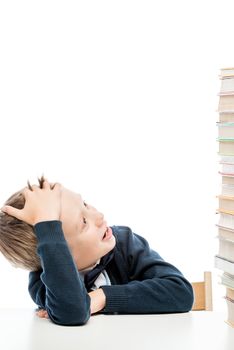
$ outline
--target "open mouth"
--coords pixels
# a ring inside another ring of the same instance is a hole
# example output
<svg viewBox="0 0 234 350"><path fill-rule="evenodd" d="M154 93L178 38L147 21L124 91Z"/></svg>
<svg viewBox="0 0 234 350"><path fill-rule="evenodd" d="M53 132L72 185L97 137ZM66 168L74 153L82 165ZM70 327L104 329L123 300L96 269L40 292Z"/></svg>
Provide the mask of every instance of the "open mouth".
<svg viewBox="0 0 234 350"><path fill-rule="evenodd" d="M112 236L112 231L110 227L107 227L107 228L103 236L102 240L107 240L111 238Z"/></svg>
<svg viewBox="0 0 234 350"><path fill-rule="evenodd" d="M107 234L108 228L107 228L103 236L103 239L105 239Z"/></svg>

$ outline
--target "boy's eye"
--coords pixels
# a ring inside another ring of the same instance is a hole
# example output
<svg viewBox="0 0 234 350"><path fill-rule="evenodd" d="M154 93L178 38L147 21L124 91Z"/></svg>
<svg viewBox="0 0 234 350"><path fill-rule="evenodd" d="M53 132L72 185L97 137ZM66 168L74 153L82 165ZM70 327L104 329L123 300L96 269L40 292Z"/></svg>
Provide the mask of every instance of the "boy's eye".
<svg viewBox="0 0 234 350"><path fill-rule="evenodd" d="M83 203L86 208L87 206L87 204L84 200Z"/></svg>
<svg viewBox="0 0 234 350"><path fill-rule="evenodd" d="M83 217L83 223L86 224L87 222L86 218Z"/></svg>

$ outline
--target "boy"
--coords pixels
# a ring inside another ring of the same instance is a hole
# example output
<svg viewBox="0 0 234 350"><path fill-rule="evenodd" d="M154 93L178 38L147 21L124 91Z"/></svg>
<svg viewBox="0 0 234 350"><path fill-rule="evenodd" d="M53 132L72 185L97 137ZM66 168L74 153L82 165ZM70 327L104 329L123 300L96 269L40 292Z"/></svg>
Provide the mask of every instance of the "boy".
<svg viewBox="0 0 234 350"><path fill-rule="evenodd" d="M190 284L174 266L166 262L154 251L150 249L146 240L132 232L130 228L123 226L108 227L103 215L89 204L85 203L80 195L69 190L56 183L52 185L42 177L39 181L39 186L28 184L26 188L10 197L1 210L0 219L0 249L7 259L16 265L30 270L29 279L29 292L32 298L41 310L38 316L49 317L54 323L62 325L84 325L88 320L90 315L98 312L130 314L187 312L191 309L193 302L193 292Z"/></svg>

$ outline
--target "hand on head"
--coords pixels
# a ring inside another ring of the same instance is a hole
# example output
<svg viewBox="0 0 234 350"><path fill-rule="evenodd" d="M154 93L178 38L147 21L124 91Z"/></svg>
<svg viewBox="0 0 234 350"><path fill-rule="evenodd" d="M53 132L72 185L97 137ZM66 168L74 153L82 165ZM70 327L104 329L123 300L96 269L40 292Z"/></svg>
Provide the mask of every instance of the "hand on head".
<svg viewBox="0 0 234 350"><path fill-rule="evenodd" d="M61 202L61 189L62 187L59 183L51 184L47 180L42 177L39 181L39 185L31 185L28 181L28 187L25 187L22 192L25 198L25 205L23 209L18 209L7 205L2 207L1 210L3 212L27 223L31 225L34 225L39 222L45 221L56 220L60 220Z"/></svg>

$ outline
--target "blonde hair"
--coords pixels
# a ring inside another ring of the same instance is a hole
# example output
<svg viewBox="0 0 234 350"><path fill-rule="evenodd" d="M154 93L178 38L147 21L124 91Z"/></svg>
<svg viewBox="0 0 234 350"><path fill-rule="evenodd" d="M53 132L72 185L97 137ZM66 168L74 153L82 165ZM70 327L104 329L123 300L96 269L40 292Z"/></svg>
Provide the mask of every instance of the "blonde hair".
<svg viewBox="0 0 234 350"><path fill-rule="evenodd" d="M41 266L40 259L37 253L37 239L32 226L20 220L5 213L1 212L0 215L0 251L11 264L16 267L20 267L27 270L34 271L40 269ZM22 209L25 204L25 199L21 189L12 195L5 203L5 205L9 205L14 207L18 209ZM38 179L40 188L42 188L43 183L45 179L44 179L43 175L40 179ZM28 181L28 186L31 190L31 184Z"/></svg>

